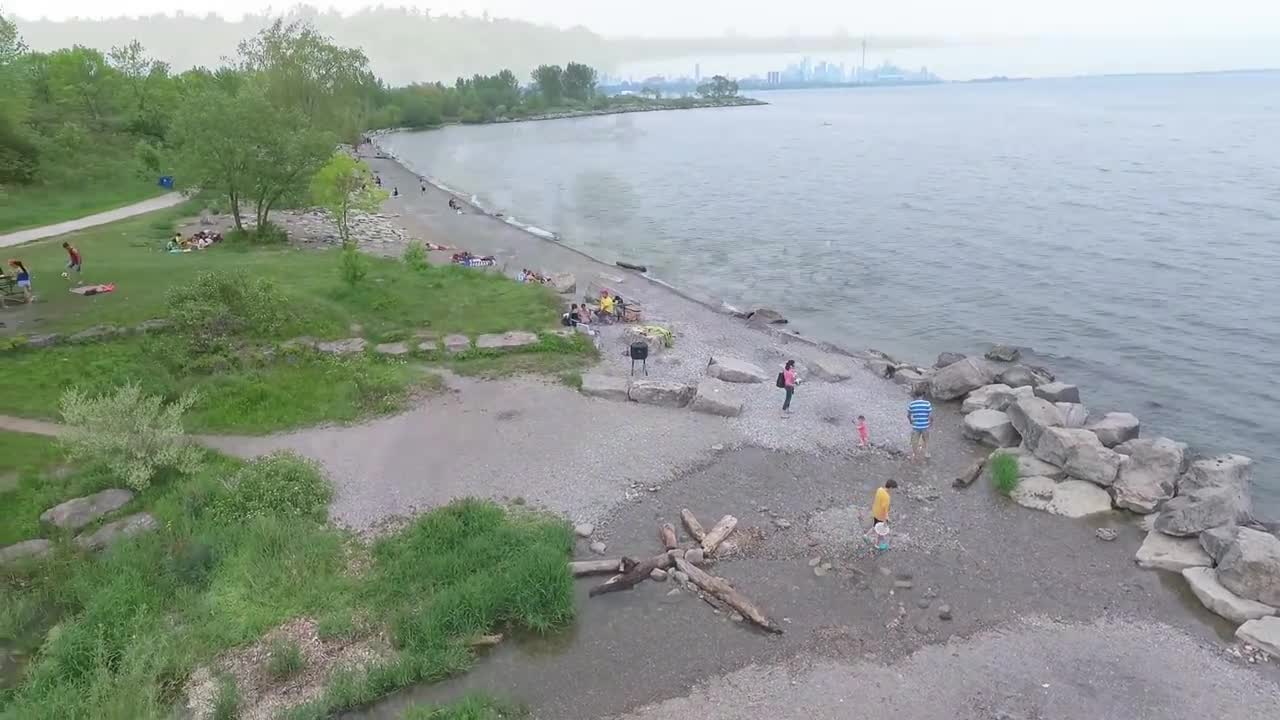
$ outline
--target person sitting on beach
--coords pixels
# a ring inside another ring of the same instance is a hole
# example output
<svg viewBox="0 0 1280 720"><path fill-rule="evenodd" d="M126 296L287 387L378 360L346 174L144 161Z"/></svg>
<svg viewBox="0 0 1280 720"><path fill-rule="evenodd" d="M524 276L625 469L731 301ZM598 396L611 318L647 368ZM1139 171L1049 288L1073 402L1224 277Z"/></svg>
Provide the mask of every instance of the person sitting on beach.
<svg viewBox="0 0 1280 720"><path fill-rule="evenodd" d="M15 270L14 278L18 287L23 291L24 302L29 303L33 300L31 277L29 270L21 260L17 259L10 259L9 266Z"/></svg>
<svg viewBox="0 0 1280 720"><path fill-rule="evenodd" d="M573 304L569 313L569 317L572 324L576 326L582 322L582 314L577 303Z"/></svg>
<svg viewBox="0 0 1280 720"><path fill-rule="evenodd" d="M614 310L614 299L607 294L602 294L599 304L599 312L601 319L607 321L613 316Z"/></svg>
<svg viewBox="0 0 1280 720"><path fill-rule="evenodd" d="M614 309L614 314L617 319L622 319L625 314L625 305L623 300L619 295L615 294L612 297Z"/></svg>

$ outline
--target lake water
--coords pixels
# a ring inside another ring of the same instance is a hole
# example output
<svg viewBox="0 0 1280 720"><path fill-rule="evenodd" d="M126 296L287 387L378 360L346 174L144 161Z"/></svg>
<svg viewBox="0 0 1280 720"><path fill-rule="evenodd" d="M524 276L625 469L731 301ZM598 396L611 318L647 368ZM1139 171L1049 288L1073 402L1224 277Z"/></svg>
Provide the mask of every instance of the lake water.
<svg viewBox="0 0 1280 720"><path fill-rule="evenodd" d="M476 196L486 207L560 233L564 242L604 259L644 263L661 279L740 306L777 306L802 331L853 348L874 347L925 365L940 351L981 352L991 341L1021 345L1065 380L1079 384L1091 410L1129 410L1142 418L1145 435L1166 434L1203 451L1239 451L1257 459L1255 500L1270 518L1280 515L1280 217L1280 73L1130 77L894 88L760 93L768 107L642 114L452 129L387 137L384 144L416 170Z"/></svg>

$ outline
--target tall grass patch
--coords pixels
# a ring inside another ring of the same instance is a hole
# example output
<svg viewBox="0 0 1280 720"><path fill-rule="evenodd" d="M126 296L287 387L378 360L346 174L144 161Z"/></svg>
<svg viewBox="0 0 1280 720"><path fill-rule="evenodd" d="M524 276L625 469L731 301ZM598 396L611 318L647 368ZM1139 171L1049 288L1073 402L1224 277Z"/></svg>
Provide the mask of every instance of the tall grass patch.
<svg viewBox="0 0 1280 720"><path fill-rule="evenodd" d="M1015 457L1006 453L995 453L990 462L990 470L993 483L998 492L1008 497L1018 485L1020 481L1018 464Z"/></svg>

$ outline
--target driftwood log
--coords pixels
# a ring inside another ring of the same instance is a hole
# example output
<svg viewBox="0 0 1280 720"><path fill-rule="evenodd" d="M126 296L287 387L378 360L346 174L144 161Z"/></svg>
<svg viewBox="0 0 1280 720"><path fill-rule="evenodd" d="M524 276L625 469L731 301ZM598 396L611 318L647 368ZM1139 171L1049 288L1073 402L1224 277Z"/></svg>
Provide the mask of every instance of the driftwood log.
<svg viewBox="0 0 1280 720"><path fill-rule="evenodd" d="M488 634L481 635L472 639L469 644L472 647L491 647L500 644L505 637L501 634Z"/></svg>
<svg viewBox="0 0 1280 720"><path fill-rule="evenodd" d="M701 543L705 554L711 555L736 527L738 521L737 518L731 515L724 515L705 536Z"/></svg>
<svg viewBox="0 0 1280 720"><path fill-rule="evenodd" d="M705 592L715 597L734 609L746 619L768 632L780 634L784 631L750 600L740 594L724 579L709 574L679 557L675 562L678 569L687 574L691 582Z"/></svg>
<svg viewBox="0 0 1280 720"><path fill-rule="evenodd" d="M626 570L622 558L570 561L569 567L574 577L597 574L615 574Z"/></svg>
<svg viewBox="0 0 1280 720"><path fill-rule="evenodd" d="M660 538L664 546L668 550L675 550L678 546L678 542L675 527L669 523L663 523L660 527L659 532Z"/></svg>
<svg viewBox="0 0 1280 720"><path fill-rule="evenodd" d="M630 566L622 574L616 575L604 583L592 588L589 592L589 597L594 597L598 595L632 588L637 584L649 578L654 569L667 569L671 567L673 559L669 553L665 552L660 555L639 562L626 558L622 558L624 567Z"/></svg>
<svg viewBox="0 0 1280 720"><path fill-rule="evenodd" d="M680 511L682 521L686 529L693 538L699 543L703 542L706 536L706 532L702 526L690 510L686 508Z"/></svg>
<svg viewBox="0 0 1280 720"><path fill-rule="evenodd" d="M972 464L958 477L953 482L953 487L958 488L966 488L973 484L981 474L987 462L989 461L991 454L977 460Z"/></svg>

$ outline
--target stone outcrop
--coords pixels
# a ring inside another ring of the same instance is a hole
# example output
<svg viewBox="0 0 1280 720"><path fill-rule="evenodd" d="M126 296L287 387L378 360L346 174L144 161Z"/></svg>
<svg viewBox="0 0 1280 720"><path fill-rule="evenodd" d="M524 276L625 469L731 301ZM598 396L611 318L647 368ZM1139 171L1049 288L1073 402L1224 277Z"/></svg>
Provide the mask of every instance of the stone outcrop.
<svg viewBox="0 0 1280 720"><path fill-rule="evenodd" d="M554 273L548 278L548 283L556 293L563 294L571 294L575 292L577 287L575 274L563 272L561 273Z"/></svg>
<svg viewBox="0 0 1280 720"><path fill-rule="evenodd" d="M1248 494L1242 489L1231 487L1211 487L1195 490L1189 494L1177 496L1163 505L1155 519L1154 528L1167 534L1181 536L1192 536L1221 525L1246 523L1251 520L1251 506Z"/></svg>
<svg viewBox="0 0 1280 720"><path fill-rule="evenodd" d="M1115 447L1116 451L1129 456L1128 460L1122 464L1113 487L1116 506L1144 514L1152 513L1162 503L1173 497L1178 478L1184 467L1184 446L1166 438L1151 439L1134 439Z"/></svg>
<svg viewBox="0 0 1280 720"><path fill-rule="evenodd" d="M1006 413L994 410L982 409L971 413L965 416L963 423L963 432L964 436L981 443L995 447L1012 447L1018 445L1020 437L1010 421L1009 417Z"/></svg>
<svg viewBox="0 0 1280 720"><path fill-rule="evenodd" d="M376 345L374 349L376 353L384 356L397 357L408 355L411 351L408 343L402 342L393 342L391 343L383 343Z"/></svg>
<svg viewBox="0 0 1280 720"><path fill-rule="evenodd" d="M959 398L978 388L991 383L992 377L987 367L970 358L966 358L941 369L934 373L930 381L930 393L934 398L945 401Z"/></svg>
<svg viewBox="0 0 1280 720"><path fill-rule="evenodd" d="M1054 403L1063 418L1063 426L1069 428L1085 428L1088 423L1088 418L1089 414L1088 410L1083 404L1075 403L1061 403Z"/></svg>
<svg viewBox="0 0 1280 720"><path fill-rule="evenodd" d="M1181 571L1192 592L1208 610L1235 623L1240 623L1277 614L1276 608L1240 597L1226 588L1218 581L1216 571L1207 567L1189 567Z"/></svg>
<svg viewBox="0 0 1280 720"><path fill-rule="evenodd" d="M1082 444L1096 444L1101 447L1093 433L1082 429L1073 429L1061 427L1050 427L1043 430L1033 449L1033 453L1041 460L1060 467L1065 467L1068 458L1073 452L1077 452L1076 447Z"/></svg>
<svg viewBox="0 0 1280 720"><path fill-rule="evenodd" d="M1036 396L1055 403L1063 402L1068 403L1081 403L1079 390L1077 386L1059 382L1052 382L1035 386L1035 392Z"/></svg>
<svg viewBox="0 0 1280 720"><path fill-rule="evenodd" d="M1249 620L1238 628L1235 634L1237 639L1261 649L1273 658L1280 658L1280 617L1271 616L1258 619Z"/></svg>
<svg viewBox="0 0 1280 720"><path fill-rule="evenodd" d="M539 339L537 334L526 331L511 331L499 334L488 334L480 335L476 340L476 347L481 350L510 351L523 349L537 344Z"/></svg>
<svg viewBox="0 0 1280 720"><path fill-rule="evenodd" d="M1008 405L1005 411L1009 416L1012 423L1023 439L1024 445L1033 452L1044 431L1050 427L1062 427L1062 419L1060 413L1052 403L1039 398L1021 397Z"/></svg>
<svg viewBox="0 0 1280 720"><path fill-rule="evenodd" d="M762 383L770 378L763 369L752 363L735 358L720 356L711 358L706 373L710 377L732 383Z"/></svg>
<svg viewBox="0 0 1280 720"><path fill-rule="evenodd" d="M103 324L105 325L96 325L71 335L67 340L72 343L84 343L104 341L125 334L126 331L116 326Z"/></svg>
<svg viewBox="0 0 1280 720"><path fill-rule="evenodd" d="M985 357L990 360L1001 362L1014 362L1020 358L1020 351L1018 348L1001 344L997 344L985 353Z"/></svg>
<svg viewBox="0 0 1280 720"><path fill-rule="evenodd" d="M692 386L677 382L661 380L650 380L646 379L633 381L630 385L629 392L630 400L644 404L676 408L687 407L697 390Z"/></svg>
<svg viewBox="0 0 1280 720"><path fill-rule="evenodd" d="M78 536L74 541L82 548L88 550L101 550L123 538L132 537L154 531L160 527L159 522L152 516L146 512L128 516L113 522L105 524L95 532Z"/></svg>
<svg viewBox="0 0 1280 720"><path fill-rule="evenodd" d="M1139 437L1140 425L1138 418L1130 413L1116 412L1106 413L1103 418L1086 426L1090 430L1095 433L1104 446L1111 448Z"/></svg>
<svg viewBox="0 0 1280 720"><path fill-rule="evenodd" d="M819 356L806 363L806 371L813 377L821 381L834 383L846 381L852 377L852 367L848 361L834 356Z"/></svg>
<svg viewBox="0 0 1280 720"><path fill-rule="evenodd" d="M1240 528L1234 540L1223 554L1218 565L1218 579L1228 589L1240 596L1275 607L1280 605L1280 539L1271 534L1248 528Z"/></svg>
<svg viewBox="0 0 1280 720"><path fill-rule="evenodd" d="M1220 487L1246 491L1249 485L1252 462L1251 458L1241 455L1232 454L1197 460L1191 463L1187 471L1179 480L1178 489L1181 494L1203 489Z"/></svg>
<svg viewBox="0 0 1280 720"><path fill-rule="evenodd" d="M39 559L48 555L52 548L51 542L46 539L31 539L0 548L0 566L11 564L30 559Z"/></svg>
<svg viewBox="0 0 1280 720"><path fill-rule="evenodd" d="M1063 468L1067 474L1075 478L1089 481L1103 487L1109 487L1115 482L1121 464L1126 460L1125 456L1103 446L1092 433L1088 433L1094 440L1081 442L1069 450Z"/></svg>
<svg viewBox="0 0 1280 720"><path fill-rule="evenodd" d="M46 510L40 517L41 521L66 530L76 530L87 525L104 516L121 508L133 499L135 493L124 489L109 489L91 495L66 501Z"/></svg>
<svg viewBox="0 0 1280 720"><path fill-rule="evenodd" d="M1195 539L1175 538L1156 531L1148 532L1144 541L1135 556L1135 561L1140 568L1159 569L1177 573L1181 573L1184 569L1194 567L1212 567L1212 560Z"/></svg>
<svg viewBox="0 0 1280 720"><path fill-rule="evenodd" d="M1011 387L1033 387L1052 382L1054 378L1051 373L1038 368L1034 368L1023 365L1015 365L1005 369L998 374L998 381Z"/></svg>
<svg viewBox="0 0 1280 720"><path fill-rule="evenodd" d="M1073 480L1057 482L1047 477L1033 476L1021 480L1009 497L1022 506L1066 517L1078 518L1111 510L1111 500L1106 491L1088 482Z"/></svg>
<svg viewBox="0 0 1280 720"><path fill-rule="evenodd" d="M763 326L781 324L786 324L788 321L781 313L773 309L761 307L754 310L748 317L748 321L750 324Z"/></svg>
<svg viewBox="0 0 1280 720"><path fill-rule="evenodd" d="M470 338L464 335L456 334L450 334L445 337L443 342L446 351L450 354L456 354L464 352L471 349L471 342Z"/></svg>
<svg viewBox="0 0 1280 720"><path fill-rule="evenodd" d="M320 342L316 344L316 349L320 352L338 355L348 355L364 352L368 344L365 339L356 337L340 340Z"/></svg>
<svg viewBox="0 0 1280 720"><path fill-rule="evenodd" d="M1239 527L1235 525L1225 525L1209 529L1199 534L1199 541L1203 549L1218 563L1231 545L1235 543Z"/></svg>
<svg viewBox="0 0 1280 720"><path fill-rule="evenodd" d="M697 384L693 398L690 404L690 409L694 411L726 417L736 417L741 414L743 407L743 401L739 389L727 383L711 378L704 378Z"/></svg>
<svg viewBox="0 0 1280 720"><path fill-rule="evenodd" d="M1038 476L1045 477L1055 480L1062 480L1065 476L1064 470L1041 460L1023 446L1002 451L1003 453L1011 455L1018 462L1018 473L1020 478L1024 478Z"/></svg>
<svg viewBox="0 0 1280 720"><path fill-rule="evenodd" d="M997 383L981 387L969 393L962 405L962 413L966 414L981 409L988 409L1002 411L1006 411L1008 406L1021 397L1033 397L1033 391L1031 387L1012 388L1001 383Z"/></svg>
<svg viewBox="0 0 1280 720"><path fill-rule="evenodd" d="M963 353L943 352L938 355L933 367L939 369L946 367L967 358Z"/></svg>
<svg viewBox="0 0 1280 720"><path fill-rule="evenodd" d="M898 369L894 368L891 376L896 384L903 385L913 390L917 388L927 388L930 380L928 376L918 370L910 368L904 368Z"/></svg>
<svg viewBox="0 0 1280 720"><path fill-rule="evenodd" d="M629 386L631 382L626 378L599 374L589 373L583 375L580 391L587 396L619 401L629 401Z"/></svg>

